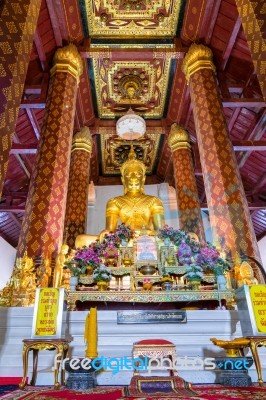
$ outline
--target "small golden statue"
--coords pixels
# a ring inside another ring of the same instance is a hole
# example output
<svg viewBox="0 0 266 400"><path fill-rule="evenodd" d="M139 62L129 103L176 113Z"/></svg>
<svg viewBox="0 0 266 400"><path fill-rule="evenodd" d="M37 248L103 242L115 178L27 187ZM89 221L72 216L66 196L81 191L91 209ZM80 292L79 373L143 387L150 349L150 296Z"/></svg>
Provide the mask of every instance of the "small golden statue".
<svg viewBox="0 0 266 400"><path fill-rule="evenodd" d="M239 283L238 281L239 286L242 286L243 284L248 285L258 285L258 280L255 278L253 269L251 265L247 262L245 260L241 265L239 271L239 272L241 279Z"/></svg>
<svg viewBox="0 0 266 400"><path fill-rule="evenodd" d="M66 256L69 250L69 246L67 244L63 244L59 253L56 258L55 265L53 281L53 286L54 288L58 288L61 287L63 274L63 268L66 261Z"/></svg>
<svg viewBox="0 0 266 400"><path fill-rule="evenodd" d="M68 268L64 267L63 266L62 276L61 287L66 289L70 289L70 282L71 272ZM71 249L69 255L67 256L65 261L67 262L72 260L75 256L76 251L75 249Z"/></svg>
<svg viewBox="0 0 266 400"><path fill-rule="evenodd" d="M50 287L49 286L51 274L51 260L48 258L44 258L43 260L42 258L41 264L37 270L36 274L37 276L37 287L44 288Z"/></svg>
<svg viewBox="0 0 266 400"><path fill-rule="evenodd" d="M173 247L169 247L171 248L168 248L166 254L165 259L167 263L168 266L173 266L177 264L177 260L175 256L175 251Z"/></svg>
<svg viewBox="0 0 266 400"><path fill-rule="evenodd" d="M10 281L9 286L12 293L11 306L30 306L34 304L36 285L36 275L34 270L34 266L33 259L27 256L27 250L22 258L18 258L15 265Z"/></svg>
<svg viewBox="0 0 266 400"><path fill-rule="evenodd" d="M129 253L127 251L124 253L124 257L122 261L124 266L127 267L131 266L133 263L132 259L129 257Z"/></svg>

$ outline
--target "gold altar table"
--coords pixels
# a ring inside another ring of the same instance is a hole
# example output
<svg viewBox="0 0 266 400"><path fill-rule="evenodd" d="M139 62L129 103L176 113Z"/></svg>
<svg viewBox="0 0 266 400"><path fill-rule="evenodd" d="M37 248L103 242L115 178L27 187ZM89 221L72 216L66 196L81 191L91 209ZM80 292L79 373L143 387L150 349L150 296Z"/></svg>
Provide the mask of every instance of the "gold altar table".
<svg viewBox="0 0 266 400"><path fill-rule="evenodd" d="M254 361L258 377L258 380L259 386L263 386L264 384L263 377L262 379L262 374L261 365L257 349L258 347L262 346L266 347L266 336L249 336L245 338L250 340L250 342L249 347L251 351Z"/></svg>
<svg viewBox="0 0 266 400"><path fill-rule="evenodd" d="M68 293L67 300L71 311L75 310L76 304L77 301L86 302L94 302L137 303L154 303L181 302L202 301L215 300L219 301L223 299L229 301L233 301L234 297L234 291L232 290L221 291L215 290L182 290L160 291L132 291L128 290L114 291L109 290L107 291L71 291Z"/></svg>
<svg viewBox="0 0 266 400"><path fill-rule="evenodd" d="M23 362L23 378L19 386L22 390L26 385L27 376L28 372L28 361L29 353L32 349L33 353L33 369L32 378L29 384L34 386L36 382L37 374L38 356L39 350L56 350L56 355L62 354L58 359L59 361L65 359L67 355L69 348L69 344L70 340L64 339L23 339L23 344L24 342L22 354ZM58 380L60 363L58 363L54 371L54 388L57 389L59 388L60 384ZM64 385L65 376L64 375L64 368L61 371L61 385Z"/></svg>

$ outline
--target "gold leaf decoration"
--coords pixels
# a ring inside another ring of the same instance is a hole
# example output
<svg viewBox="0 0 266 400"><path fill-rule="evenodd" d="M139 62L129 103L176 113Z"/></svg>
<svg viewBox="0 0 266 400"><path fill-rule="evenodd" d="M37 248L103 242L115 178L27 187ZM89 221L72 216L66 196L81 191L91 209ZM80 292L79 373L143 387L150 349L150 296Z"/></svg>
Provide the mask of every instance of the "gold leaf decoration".
<svg viewBox="0 0 266 400"><path fill-rule="evenodd" d="M157 70L157 79L160 77L162 72L161 66L160 64Z"/></svg>
<svg viewBox="0 0 266 400"><path fill-rule="evenodd" d="M123 20L112 20L114 21L110 21L110 25L121 26L127 24L127 21Z"/></svg>
<svg viewBox="0 0 266 400"><path fill-rule="evenodd" d="M137 21L137 24L140 25L145 26L143 27L148 27L154 25L155 25L155 23L151 21L147 20L142 20L144 21Z"/></svg>
<svg viewBox="0 0 266 400"><path fill-rule="evenodd" d="M103 96L102 94L104 100L106 101L107 97L107 93L105 89L103 92Z"/></svg>
<svg viewBox="0 0 266 400"><path fill-rule="evenodd" d="M103 64L100 69L100 73L103 79L105 78L106 74L105 70L103 66Z"/></svg>

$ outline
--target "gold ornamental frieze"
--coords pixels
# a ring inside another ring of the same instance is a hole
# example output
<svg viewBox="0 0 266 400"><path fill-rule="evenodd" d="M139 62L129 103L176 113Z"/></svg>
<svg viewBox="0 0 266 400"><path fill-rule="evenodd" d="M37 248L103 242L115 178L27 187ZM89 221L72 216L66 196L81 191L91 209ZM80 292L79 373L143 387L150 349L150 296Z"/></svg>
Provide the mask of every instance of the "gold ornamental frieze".
<svg viewBox="0 0 266 400"><path fill-rule="evenodd" d="M139 38L147 38L174 37L176 33L180 12L181 0L159 0L155 2L148 0L86 0L86 9L89 31L91 37L109 37L130 38L134 37Z"/></svg>
<svg viewBox="0 0 266 400"><path fill-rule="evenodd" d="M120 169L121 165L128 155L130 147L129 141L122 139L116 135L115 127L100 127L99 132L101 140L101 154L103 173L105 175L120 175ZM134 143L136 153L141 160L144 161L147 168L147 174L151 174L155 165L156 157L159 145L160 135L163 130L159 127L154 127L152 128L147 128L144 138L140 139Z"/></svg>
<svg viewBox="0 0 266 400"><path fill-rule="evenodd" d="M171 58L161 59L155 59L144 61L115 61L105 58L100 60L93 59L93 66L95 81L98 109L100 118L113 118L123 116L130 106L136 113L147 118L161 118L163 114L167 93L167 87L169 78ZM131 98L127 95L128 87L134 87L135 95Z"/></svg>

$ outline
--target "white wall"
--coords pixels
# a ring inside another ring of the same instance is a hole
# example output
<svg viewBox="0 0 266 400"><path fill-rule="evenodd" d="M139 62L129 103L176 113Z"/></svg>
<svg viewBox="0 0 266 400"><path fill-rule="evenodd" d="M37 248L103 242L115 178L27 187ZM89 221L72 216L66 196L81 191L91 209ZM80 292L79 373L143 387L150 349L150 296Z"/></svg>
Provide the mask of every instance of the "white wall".
<svg viewBox="0 0 266 400"><path fill-rule="evenodd" d="M0 238L0 250L1 258L0 256L1 261L0 268L0 288L1 290L5 286L9 279L12 273L15 261L16 253L16 249L14 248L1 237Z"/></svg>

